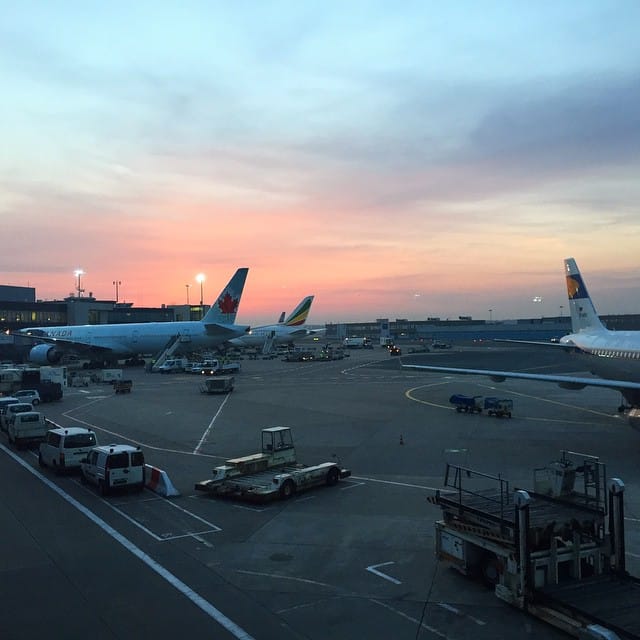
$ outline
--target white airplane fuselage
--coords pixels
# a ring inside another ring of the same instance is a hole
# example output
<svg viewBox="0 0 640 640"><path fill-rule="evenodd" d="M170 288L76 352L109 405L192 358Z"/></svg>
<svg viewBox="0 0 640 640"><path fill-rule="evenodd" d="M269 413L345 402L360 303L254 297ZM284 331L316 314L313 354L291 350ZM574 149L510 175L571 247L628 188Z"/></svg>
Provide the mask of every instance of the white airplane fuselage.
<svg viewBox="0 0 640 640"><path fill-rule="evenodd" d="M287 344L296 338L300 338L307 335L307 330L299 327L289 327L281 325L268 325L266 326L253 328L245 334L240 337L234 338L228 341L235 346L246 347L260 347L273 335L273 344Z"/></svg>
<svg viewBox="0 0 640 640"><path fill-rule="evenodd" d="M199 321L181 321L121 324L113 325L69 326L23 329L20 333L43 336L49 338L48 342L35 347L41 354L46 354L48 348L56 349L55 341L59 341L61 347L73 343L81 347L90 347L108 350L110 356L123 357L138 355L153 355L166 347L169 341L179 335L185 349L190 351L215 347L231 337L241 336L248 330L248 326L232 325L215 325L211 333L207 332L207 325Z"/></svg>
<svg viewBox="0 0 640 640"><path fill-rule="evenodd" d="M592 374L605 378L616 378L621 380L636 381L640 379L640 332L636 331L604 331L583 332L567 335L560 339L561 344L575 346L576 350L571 354L585 364Z"/></svg>

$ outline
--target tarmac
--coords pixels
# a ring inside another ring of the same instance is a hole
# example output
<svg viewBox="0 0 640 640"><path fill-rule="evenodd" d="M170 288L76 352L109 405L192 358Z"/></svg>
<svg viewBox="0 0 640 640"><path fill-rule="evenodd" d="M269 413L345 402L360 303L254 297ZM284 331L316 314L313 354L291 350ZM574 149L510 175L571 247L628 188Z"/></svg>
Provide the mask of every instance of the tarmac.
<svg viewBox="0 0 640 640"><path fill-rule="evenodd" d="M558 458L563 448L598 456L607 466L607 475L624 479L628 570L640 576L640 437L617 412L619 394L606 390L565 391L551 384L512 380L499 385L479 376L454 377L403 369L400 362L577 374L573 361L528 348L479 344L413 356L390 357L385 349L356 350L345 360L326 362L243 361L233 394L202 395L197 374L158 375L131 368L123 371L134 382L131 394L115 394L108 384L66 389L62 402L40 406L47 417L61 425L93 427L101 444L132 443L141 445L148 463L165 471L181 495L167 499L152 492L115 494L102 498L75 475L56 476L38 467L36 452L13 450L0 435L0 532L0 636L4 640L48 637L112 639L155 638L291 640L420 639L480 640L502 638L565 638L565 634L503 603L481 585L439 565L434 555L434 523L441 511L425 499L441 487L446 461L510 479L514 486L531 486L532 470ZM257 504L222 500L194 491L195 482L211 477L211 470L223 460L260 451L260 429L278 425L291 426L299 460L310 464L336 459L353 474L333 487L323 487L295 495L291 500ZM454 393L512 398L515 412L511 419L456 413L447 400Z"/></svg>

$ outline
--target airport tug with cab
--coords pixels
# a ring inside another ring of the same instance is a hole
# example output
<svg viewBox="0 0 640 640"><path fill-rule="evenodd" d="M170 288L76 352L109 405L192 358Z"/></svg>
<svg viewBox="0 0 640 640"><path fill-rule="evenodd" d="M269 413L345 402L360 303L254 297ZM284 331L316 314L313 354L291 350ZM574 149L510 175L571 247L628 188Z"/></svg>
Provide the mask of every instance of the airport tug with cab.
<svg viewBox="0 0 640 640"><path fill-rule="evenodd" d="M494 589L497 597L582 639L619 640L640 639L640 579L630 575L625 569L624 483L615 477L607 483L604 464L596 457L563 450L560 459L534 471L534 491L515 488L512 492L506 479L447 463L443 488L427 500L441 507L442 519L435 522L436 558L462 573L478 578Z"/></svg>
<svg viewBox="0 0 640 640"><path fill-rule="evenodd" d="M214 469L212 478L196 483L195 489L215 495L249 499L289 498L298 491L321 485L336 485L338 481L351 475L350 470L342 468L338 462L324 462L310 466L298 463L290 427L277 426L262 429L262 452L228 460Z"/></svg>

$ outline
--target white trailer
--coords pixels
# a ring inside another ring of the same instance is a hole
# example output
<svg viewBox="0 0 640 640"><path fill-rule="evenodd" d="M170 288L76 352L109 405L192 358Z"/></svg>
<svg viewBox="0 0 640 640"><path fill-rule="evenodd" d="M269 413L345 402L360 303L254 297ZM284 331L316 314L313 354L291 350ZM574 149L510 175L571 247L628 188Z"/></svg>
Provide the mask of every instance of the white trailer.
<svg viewBox="0 0 640 640"><path fill-rule="evenodd" d="M350 470L342 468L336 461L307 465L297 462L290 427L270 427L262 430L262 452L228 460L222 465L213 469L213 478L195 483L195 489L215 495L257 500L265 500L275 498L287 499L299 491L322 485L332 486L351 475Z"/></svg>

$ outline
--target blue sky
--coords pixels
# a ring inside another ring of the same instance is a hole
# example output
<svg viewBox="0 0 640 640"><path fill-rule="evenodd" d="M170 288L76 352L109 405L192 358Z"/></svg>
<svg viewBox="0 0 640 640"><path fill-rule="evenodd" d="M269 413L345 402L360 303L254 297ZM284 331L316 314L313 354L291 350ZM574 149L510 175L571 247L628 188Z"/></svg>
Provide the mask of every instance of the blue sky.
<svg viewBox="0 0 640 640"><path fill-rule="evenodd" d="M640 6L639 2L571 2L362 2L4 3L0 34L0 78L3 88L0 212L6 236L2 284L34 285L41 299L61 298L73 291L75 267L86 270L84 285L100 298L114 297L113 280L122 280L120 296L141 306L184 302L185 288L199 271L207 275L206 293L213 298L237 266L251 267L239 318L250 323L269 321L310 293L316 295L310 321L465 315L499 318L556 313L565 300L562 258L575 256L600 313L638 312L638 284L640 125Z"/></svg>

